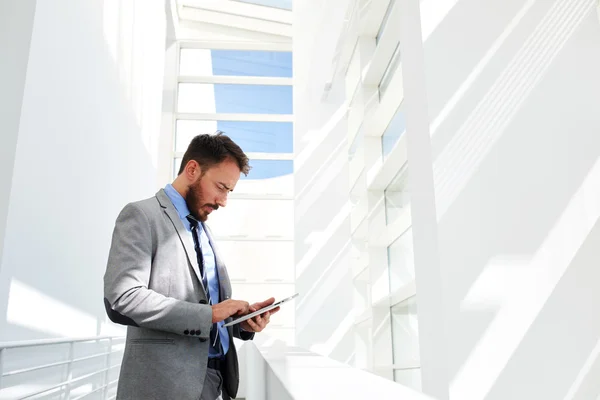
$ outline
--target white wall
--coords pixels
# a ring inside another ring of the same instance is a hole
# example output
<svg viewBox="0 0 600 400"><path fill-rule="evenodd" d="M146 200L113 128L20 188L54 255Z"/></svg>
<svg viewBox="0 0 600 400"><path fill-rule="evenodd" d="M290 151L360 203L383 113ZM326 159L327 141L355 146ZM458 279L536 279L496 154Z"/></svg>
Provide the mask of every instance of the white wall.
<svg viewBox="0 0 600 400"><path fill-rule="evenodd" d="M5 230L11 186L22 101L32 29L36 0L24 0L17 2L0 2L0 53L5 61L10 58L11 62L4 62L0 64L0 85L3 89L0 98L0 157L0 261L2 258Z"/></svg>
<svg viewBox="0 0 600 400"><path fill-rule="evenodd" d="M590 374L600 338L600 286L599 251L600 183L600 27L593 0L522 1L518 0L463 0L440 7L426 1L422 3L427 89L431 125L441 262L449 357L449 381L451 399L595 399L600 391L598 374Z"/></svg>
<svg viewBox="0 0 600 400"><path fill-rule="evenodd" d="M344 93L344 82L335 82L329 97L323 98L324 83L331 77L331 62L347 6L347 0L323 1L294 1L294 103L295 125L294 130L295 166L295 227L296 291L301 294L296 303L296 344L344 362L348 361L353 352L353 340L351 328L348 322L352 315L352 289L349 255L350 224L347 204L348 198L348 174Z"/></svg>
<svg viewBox="0 0 600 400"><path fill-rule="evenodd" d="M15 85L0 93L0 103L20 112L20 118L2 119L2 146L1 193L11 193L7 202L0 200L0 216L7 215L0 272L0 341L18 340L55 336L82 336L113 332L107 327L102 298L102 279L115 218L125 203L153 195L156 189L156 164L165 44L165 5L161 0L101 1L62 0L57 2L36 2L34 23L27 25L33 2L19 2L24 17L0 36L0 48L11 62L2 64L2 79ZM8 149L7 160L14 157L14 170L5 169L4 149ZM4 10L0 9L0 25L4 27ZM16 37L16 46L9 46Z"/></svg>

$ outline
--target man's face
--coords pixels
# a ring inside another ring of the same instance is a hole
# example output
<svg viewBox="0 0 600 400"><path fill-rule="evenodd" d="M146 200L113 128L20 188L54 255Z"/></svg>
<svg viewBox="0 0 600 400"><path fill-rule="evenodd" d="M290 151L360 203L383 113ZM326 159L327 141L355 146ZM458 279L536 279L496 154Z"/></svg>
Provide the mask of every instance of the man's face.
<svg viewBox="0 0 600 400"><path fill-rule="evenodd" d="M195 182L190 185L186 198L186 202L191 214L198 220L203 222L207 220L209 214L220 207L226 207L228 194L233 190L239 179L241 172L235 161L227 158L226 160L210 168Z"/></svg>

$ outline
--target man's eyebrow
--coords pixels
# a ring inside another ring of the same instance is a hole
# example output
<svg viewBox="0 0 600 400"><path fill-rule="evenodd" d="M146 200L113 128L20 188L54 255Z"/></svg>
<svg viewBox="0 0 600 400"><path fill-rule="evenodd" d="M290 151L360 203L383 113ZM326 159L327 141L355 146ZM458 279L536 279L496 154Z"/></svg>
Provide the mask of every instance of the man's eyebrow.
<svg viewBox="0 0 600 400"><path fill-rule="evenodd" d="M231 191L233 190L229 188L225 183L221 182L218 183L220 184L226 189L229 191Z"/></svg>

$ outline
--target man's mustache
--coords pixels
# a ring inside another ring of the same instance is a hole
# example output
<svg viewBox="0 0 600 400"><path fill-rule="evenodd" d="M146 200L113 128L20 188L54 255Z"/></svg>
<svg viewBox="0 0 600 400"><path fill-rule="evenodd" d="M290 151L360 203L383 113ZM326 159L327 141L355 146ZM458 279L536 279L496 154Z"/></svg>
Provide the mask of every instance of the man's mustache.
<svg viewBox="0 0 600 400"><path fill-rule="evenodd" d="M207 204L203 205L206 207L210 207L214 209L214 210L218 210L219 206L216 204Z"/></svg>

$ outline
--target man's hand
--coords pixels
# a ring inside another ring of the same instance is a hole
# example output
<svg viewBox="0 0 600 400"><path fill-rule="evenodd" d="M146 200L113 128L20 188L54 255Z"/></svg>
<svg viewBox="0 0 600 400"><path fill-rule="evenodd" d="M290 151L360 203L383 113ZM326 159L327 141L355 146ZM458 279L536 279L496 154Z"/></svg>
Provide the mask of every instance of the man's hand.
<svg viewBox="0 0 600 400"><path fill-rule="evenodd" d="M240 327L245 331L252 332L260 332L267 326L270 321L270 316L275 313L279 311L280 307L277 307L273 309L247 320L240 323ZM253 304L249 307L249 313L254 312L264 307L266 307L274 303L275 299L274 298L270 298L262 302L258 302Z"/></svg>
<svg viewBox="0 0 600 400"><path fill-rule="evenodd" d="M212 323L220 322L227 318L237 314L240 315L244 315L249 313L249 302L237 300L229 299L212 306L213 315L212 318Z"/></svg>

